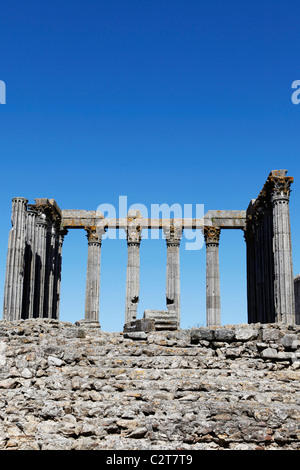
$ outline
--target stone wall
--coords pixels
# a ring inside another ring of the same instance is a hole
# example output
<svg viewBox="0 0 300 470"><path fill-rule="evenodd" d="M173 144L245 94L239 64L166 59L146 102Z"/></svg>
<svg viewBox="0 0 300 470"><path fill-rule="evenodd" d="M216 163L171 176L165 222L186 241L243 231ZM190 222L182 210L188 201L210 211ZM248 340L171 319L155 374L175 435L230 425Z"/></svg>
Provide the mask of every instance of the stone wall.
<svg viewBox="0 0 300 470"><path fill-rule="evenodd" d="M87 450L91 449L130 450L261 449L300 449L300 326L262 325L258 324L147 333L107 333L95 328L52 320L0 321L0 449L38 449Z"/></svg>

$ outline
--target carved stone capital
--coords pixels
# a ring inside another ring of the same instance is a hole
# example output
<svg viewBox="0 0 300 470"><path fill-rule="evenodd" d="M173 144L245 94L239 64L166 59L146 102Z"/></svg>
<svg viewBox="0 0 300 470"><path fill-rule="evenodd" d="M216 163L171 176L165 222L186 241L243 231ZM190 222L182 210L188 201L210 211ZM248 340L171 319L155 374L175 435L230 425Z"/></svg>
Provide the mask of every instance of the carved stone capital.
<svg viewBox="0 0 300 470"><path fill-rule="evenodd" d="M101 245L102 241L102 236L105 231L104 229L98 229L94 227L87 227L85 228L86 232L86 234L88 241L89 246L90 244Z"/></svg>
<svg viewBox="0 0 300 470"><path fill-rule="evenodd" d="M204 236L206 245L209 244L219 244L220 236L221 229L219 227L209 226L204 226L203 232L204 230Z"/></svg>
<svg viewBox="0 0 300 470"><path fill-rule="evenodd" d="M268 179L270 194L271 200L273 203L279 200L282 200L289 201L290 194L291 190L291 184L293 183L293 179L292 177L282 176L276 176L270 175Z"/></svg>
<svg viewBox="0 0 300 470"><path fill-rule="evenodd" d="M27 212L28 216L36 217L38 213L38 212L35 205L28 205L27 208Z"/></svg>
<svg viewBox="0 0 300 470"><path fill-rule="evenodd" d="M58 230L58 236L60 245L62 245L65 237L67 235L68 231L66 228L62 227L61 226Z"/></svg>
<svg viewBox="0 0 300 470"><path fill-rule="evenodd" d="M61 211L54 199L41 198L37 198L39 199L35 199L36 204L35 205L36 210L40 213L44 213L46 217L49 222L54 224L56 225L60 225L61 219Z"/></svg>
<svg viewBox="0 0 300 470"><path fill-rule="evenodd" d="M36 225L42 227L46 228L48 224L48 222L46 216L42 211L38 210L37 213Z"/></svg>
<svg viewBox="0 0 300 470"><path fill-rule="evenodd" d="M134 244L139 245L141 241L142 236L141 234L142 230L140 226L136 225L129 227L126 229L127 239L127 244Z"/></svg>
<svg viewBox="0 0 300 470"><path fill-rule="evenodd" d="M182 231L183 233L182 227L178 227L171 225L171 226L163 228L164 233L166 240L167 246L179 246L182 236Z"/></svg>

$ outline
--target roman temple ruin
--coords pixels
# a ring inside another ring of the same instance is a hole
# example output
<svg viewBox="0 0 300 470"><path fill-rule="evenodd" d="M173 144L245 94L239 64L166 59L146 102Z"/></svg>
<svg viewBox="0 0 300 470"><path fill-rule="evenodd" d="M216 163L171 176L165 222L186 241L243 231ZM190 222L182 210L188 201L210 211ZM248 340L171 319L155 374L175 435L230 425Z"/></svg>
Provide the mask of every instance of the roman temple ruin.
<svg viewBox="0 0 300 470"><path fill-rule="evenodd" d="M246 210L210 210L200 219L144 219L138 211L130 211L125 219L105 218L101 212L95 211L61 209L54 199L35 199L35 204L29 204L27 198L17 197L12 200L12 227L9 234L4 297L3 320L14 320L38 318L59 318L63 241L69 230L81 229L86 231L88 246L85 311L83 322L91 326L99 326L101 245L103 234L110 228L126 231L128 253L125 304L125 320L124 331L160 330L180 328L180 244L184 229L202 230L206 248L206 310L207 326L221 326L220 276L219 271L219 244L222 230L240 230L244 236L247 256L248 323L300 323L300 286L299 277L293 278L293 271L289 203L290 194L293 178L288 176L286 170L274 170L269 175L258 197L252 200ZM143 319L136 318L139 299L140 267L140 249L143 230L162 230L166 241L166 310L145 310Z"/></svg>

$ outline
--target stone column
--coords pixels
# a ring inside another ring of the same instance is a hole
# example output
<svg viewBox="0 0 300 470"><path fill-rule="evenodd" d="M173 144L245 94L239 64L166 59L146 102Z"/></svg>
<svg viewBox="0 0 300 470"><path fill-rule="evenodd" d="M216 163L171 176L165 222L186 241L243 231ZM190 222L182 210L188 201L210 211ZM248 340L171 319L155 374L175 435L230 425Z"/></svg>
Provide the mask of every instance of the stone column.
<svg viewBox="0 0 300 470"><path fill-rule="evenodd" d="M248 323L257 323L257 307L256 284L256 270L255 266L256 262L255 249L255 225L252 214L250 218L248 215L246 227L244 231L244 237L246 244L246 254L247 276L247 299L248 319Z"/></svg>
<svg viewBox="0 0 300 470"><path fill-rule="evenodd" d="M36 250L35 255L35 282L34 305L34 309L33 316L36 318L43 318L44 312L45 284L46 256L47 232L47 223L46 216L43 212L39 212L38 216L36 220L36 229L35 238L36 242L35 247Z"/></svg>
<svg viewBox="0 0 300 470"><path fill-rule="evenodd" d="M127 233L127 238L128 258L127 262L126 285L125 319L125 324L135 321L137 316L137 308L139 300L140 276L140 255L139 253L141 237L141 231L140 227L130 227L126 229Z"/></svg>
<svg viewBox="0 0 300 470"><path fill-rule="evenodd" d="M3 318L5 320L16 320L21 319L22 313L22 300L23 292L24 270L24 261L26 232L27 204L28 200L24 198L14 198L12 201L12 228L9 235L5 284Z"/></svg>
<svg viewBox="0 0 300 470"><path fill-rule="evenodd" d="M207 326L217 325L221 325L220 279L219 270L219 250L220 228L204 226L204 235L206 246L206 306Z"/></svg>
<svg viewBox="0 0 300 470"><path fill-rule="evenodd" d="M272 210L269 204L268 205L264 221L265 225L264 248L266 257L265 261L267 268L265 271L266 295L265 293L266 301L266 323L273 323L275 318L274 299L274 262L272 246L273 231L272 216Z"/></svg>
<svg viewBox="0 0 300 470"><path fill-rule="evenodd" d="M34 306L35 275L36 241L36 223L37 211L31 206L29 206L27 213L26 245L25 250L25 277L24 282L23 301L22 318L33 318Z"/></svg>
<svg viewBox="0 0 300 470"><path fill-rule="evenodd" d="M297 275L294 279L294 284L295 302L295 323L298 325L300 325L300 275Z"/></svg>
<svg viewBox="0 0 300 470"><path fill-rule="evenodd" d="M164 232L166 240L167 250L166 284L166 301L168 312L176 315L179 328L180 322L180 247L180 242L182 235L182 228L172 226L169 228L165 228Z"/></svg>
<svg viewBox="0 0 300 470"><path fill-rule="evenodd" d="M99 323L99 314L100 292L100 274L101 250L102 234L95 229L87 228L88 250L86 285L85 314L84 322Z"/></svg>
<svg viewBox="0 0 300 470"><path fill-rule="evenodd" d="M291 236L289 206L290 186L293 179L285 176L286 172L284 169L271 173L268 179L271 193L271 198L273 213L273 241L274 263L274 273L275 277L274 286L275 321L290 324L295 323L295 312L294 289Z"/></svg>
<svg viewBox="0 0 300 470"><path fill-rule="evenodd" d="M53 310L54 288L55 264L55 252L56 232L56 228L54 220L50 220L48 224L47 232L46 253L46 260L45 283L45 291L44 308L44 312L43 316L47 318L52 318Z"/></svg>
<svg viewBox="0 0 300 470"><path fill-rule="evenodd" d="M54 272L54 291L53 304L52 317L59 320L60 307L60 303L61 281L62 257L62 248L65 235L68 233L68 230L59 226L56 231L55 252L55 256L54 265L55 263Z"/></svg>

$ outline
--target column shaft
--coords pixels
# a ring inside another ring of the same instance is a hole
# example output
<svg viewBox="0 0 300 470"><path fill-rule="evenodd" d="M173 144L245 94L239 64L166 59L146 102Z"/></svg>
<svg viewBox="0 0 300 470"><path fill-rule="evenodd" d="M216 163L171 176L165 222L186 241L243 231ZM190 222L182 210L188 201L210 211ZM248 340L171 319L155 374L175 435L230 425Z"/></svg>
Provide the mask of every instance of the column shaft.
<svg viewBox="0 0 300 470"><path fill-rule="evenodd" d="M170 227L170 229L165 229L165 233L167 249L167 256L166 279L166 302L169 313L175 313L179 328L180 320L180 240L182 236L182 229L178 228Z"/></svg>
<svg viewBox="0 0 300 470"><path fill-rule="evenodd" d="M25 273L23 295L23 299L22 318L33 318L34 304L35 273L35 260L36 228L36 220L37 212L33 209L29 209L27 213L26 245L25 250Z"/></svg>
<svg viewBox="0 0 300 470"><path fill-rule="evenodd" d="M14 198L12 201L12 229L10 230L8 246L4 297L3 319L7 320L13 320L20 319L22 314L22 302L24 273L24 260L26 235L27 199L23 198Z"/></svg>
<svg viewBox="0 0 300 470"><path fill-rule="evenodd" d="M294 287L291 237L289 206L290 187L294 178L286 176L287 170L277 170L271 172L267 181L267 188L272 207L273 243L274 269L274 299L275 321L290 324L295 322L295 310Z"/></svg>
<svg viewBox="0 0 300 470"><path fill-rule="evenodd" d="M97 231L87 230L88 246L87 272L86 281L86 288L85 311L85 321L95 322L99 322L99 315L100 293L100 275L101 253L101 237L95 232Z"/></svg>
<svg viewBox="0 0 300 470"><path fill-rule="evenodd" d="M45 283L45 288L44 311L43 316L47 318L52 318L53 309L54 287L54 281L55 259L55 246L56 230L55 223L50 219L47 230L46 253L46 260Z"/></svg>
<svg viewBox="0 0 300 470"><path fill-rule="evenodd" d="M275 305L275 315L276 321L290 324L295 322L294 288L293 283L293 272L292 253L289 208L289 204L288 199L280 199L277 197L273 198L273 226L274 230L273 239L274 263L275 279L274 287Z"/></svg>
<svg viewBox="0 0 300 470"><path fill-rule="evenodd" d="M36 242L35 265L35 282L34 305L34 309L33 316L36 318L43 318L44 310L45 286L46 258L47 229L47 223L45 214L40 213L36 221Z"/></svg>
<svg viewBox="0 0 300 470"><path fill-rule="evenodd" d="M300 277L299 275L294 278L294 285L295 303L295 323L298 325L300 325Z"/></svg>
<svg viewBox="0 0 300 470"><path fill-rule="evenodd" d="M220 290L219 260L219 245L220 229L215 227L204 227L204 232L206 247L206 310L207 326L217 325L221 325L221 313Z"/></svg>
<svg viewBox="0 0 300 470"><path fill-rule="evenodd" d="M140 276L140 256L139 251L140 247L141 235L140 230L136 228L131 228L127 230L127 243L128 257L127 261L126 284L125 318L125 324L135 321L137 316L137 308L139 300Z"/></svg>
<svg viewBox="0 0 300 470"><path fill-rule="evenodd" d="M248 323L255 323L256 321L257 304L256 289L256 268L255 237L255 225L251 222L248 221L246 229L244 233L246 244L247 271L247 295L248 317Z"/></svg>
<svg viewBox="0 0 300 470"><path fill-rule="evenodd" d="M62 228L58 228L56 232L55 248L54 273L54 289L53 306L52 317L59 320L60 307L60 303L61 281L62 257L62 249L64 238L68 231Z"/></svg>

